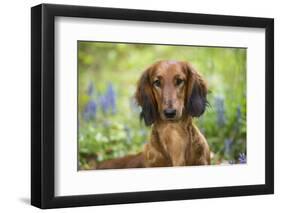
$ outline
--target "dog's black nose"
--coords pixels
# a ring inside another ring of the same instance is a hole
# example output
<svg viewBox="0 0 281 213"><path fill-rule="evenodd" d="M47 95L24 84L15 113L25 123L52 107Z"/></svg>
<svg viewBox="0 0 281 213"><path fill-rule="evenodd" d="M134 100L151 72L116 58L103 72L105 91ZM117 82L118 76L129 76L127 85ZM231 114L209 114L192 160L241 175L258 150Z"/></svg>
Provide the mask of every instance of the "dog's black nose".
<svg viewBox="0 0 281 213"><path fill-rule="evenodd" d="M165 109L164 112L165 117L168 118L174 118L176 115L176 110L174 109Z"/></svg>

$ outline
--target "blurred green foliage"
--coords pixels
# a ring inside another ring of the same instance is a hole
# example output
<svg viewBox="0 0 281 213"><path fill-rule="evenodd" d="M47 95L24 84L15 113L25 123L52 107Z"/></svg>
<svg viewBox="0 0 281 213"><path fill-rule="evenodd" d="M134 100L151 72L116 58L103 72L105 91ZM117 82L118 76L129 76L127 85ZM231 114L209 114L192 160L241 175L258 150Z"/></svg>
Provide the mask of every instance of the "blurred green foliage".
<svg viewBox="0 0 281 213"><path fill-rule="evenodd" d="M144 143L148 141L149 130L139 119L140 108L136 106L133 97L138 79L143 71L151 64L159 60L186 60L192 63L208 82L209 88L208 100L210 105L205 114L195 121L207 139L212 152L212 164L233 163L246 162L246 49L240 48L227 48L188 46L156 45L91 42L79 41L78 46L78 73L79 79L78 104L79 132L78 136L79 150L79 169L90 169L97 162L140 152Z"/></svg>

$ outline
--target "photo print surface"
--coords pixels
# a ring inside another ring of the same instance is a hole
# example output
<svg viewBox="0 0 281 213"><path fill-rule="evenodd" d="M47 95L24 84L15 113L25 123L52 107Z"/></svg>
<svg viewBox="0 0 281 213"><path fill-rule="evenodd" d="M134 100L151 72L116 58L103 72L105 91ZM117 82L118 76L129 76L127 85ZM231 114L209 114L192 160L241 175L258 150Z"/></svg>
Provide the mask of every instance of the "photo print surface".
<svg viewBox="0 0 281 213"><path fill-rule="evenodd" d="M77 41L78 60L78 151L78 170L85 170L135 168L185 166L220 165L247 164L246 135L246 83L247 49L243 48L175 45L147 44L83 41Z"/></svg>

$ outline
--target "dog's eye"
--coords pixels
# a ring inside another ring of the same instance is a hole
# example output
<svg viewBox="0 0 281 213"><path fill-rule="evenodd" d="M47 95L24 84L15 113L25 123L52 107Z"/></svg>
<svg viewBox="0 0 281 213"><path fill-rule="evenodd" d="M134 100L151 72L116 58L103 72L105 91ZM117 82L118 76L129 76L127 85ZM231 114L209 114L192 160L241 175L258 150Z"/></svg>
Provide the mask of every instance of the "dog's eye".
<svg viewBox="0 0 281 213"><path fill-rule="evenodd" d="M154 86L158 87L162 86L161 85L160 79L159 81L158 79L154 81L153 84Z"/></svg>
<svg viewBox="0 0 281 213"><path fill-rule="evenodd" d="M181 85L184 81L181 79L176 79L176 84L177 86Z"/></svg>

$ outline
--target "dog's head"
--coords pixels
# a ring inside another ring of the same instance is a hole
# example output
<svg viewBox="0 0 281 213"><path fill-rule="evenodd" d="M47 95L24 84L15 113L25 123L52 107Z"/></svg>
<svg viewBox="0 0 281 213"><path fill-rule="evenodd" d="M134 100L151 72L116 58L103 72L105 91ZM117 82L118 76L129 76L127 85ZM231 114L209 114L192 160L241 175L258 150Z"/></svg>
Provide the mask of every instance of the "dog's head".
<svg viewBox="0 0 281 213"><path fill-rule="evenodd" d="M159 61L151 66L146 70L144 72L138 82L135 98L138 104L142 109L141 116L144 120L146 125L150 125L157 120L169 121L173 122L178 121L188 116L197 117L201 116L204 113L207 102L207 87L206 83L201 76L189 63L180 61Z"/></svg>

